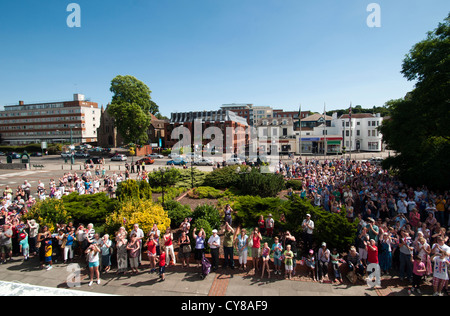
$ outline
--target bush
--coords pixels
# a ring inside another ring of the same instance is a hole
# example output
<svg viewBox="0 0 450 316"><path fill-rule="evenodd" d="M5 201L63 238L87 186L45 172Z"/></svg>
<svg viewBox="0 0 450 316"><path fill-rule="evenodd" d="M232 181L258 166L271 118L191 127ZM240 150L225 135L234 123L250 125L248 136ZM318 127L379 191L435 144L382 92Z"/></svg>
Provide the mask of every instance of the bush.
<svg viewBox="0 0 450 316"><path fill-rule="evenodd" d="M75 192L62 197L61 201L63 202L65 208L75 224L84 223L84 224L91 223L98 225L104 224L106 217L110 214L114 212L118 204L118 200L110 199L104 192L88 195L80 195Z"/></svg>
<svg viewBox="0 0 450 316"><path fill-rule="evenodd" d="M152 197L151 193L152 193L150 185L145 181L138 181L131 179L126 180L128 181L123 181L118 184L116 191L116 196L119 201L124 201L130 199L151 199Z"/></svg>
<svg viewBox="0 0 450 316"><path fill-rule="evenodd" d="M328 249L336 248L340 251L348 251L349 246L353 244L356 233L356 229L357 223L351 223L347 220L345 212L335 213L326 212L323 208L314 207L309 200L302 200L299 196L295 195L290 198L285 205L286 225L284 227L297 237L297 240L301 240L302 232L301 223L306 218L306 214L310 214L315 226L313 237L317 245L326 241Z"/></svg>
<svg viewBox="0 0 450 316"><path fill-rule="evenodd" d="M242 195L257 195L263 197L275 197L280 191L284 189L285 183L283 176L281 174L265 173L261 173L257 168L253 168L250 173L241 174L237 181L236 186L240 191Z"/></svg>
<svg viewBox="0 0 450 316"><path fill-rule="evenodd" d="M179 170L175 168L166 168L163 176L160 170L154 170L151 172L147 174L149 183L152 188L155 187L160 187L164 182L164 186L173 186L178 180L180 176L180 170Z"/></svg>
<svg viewBox="0 0 450 316"><path fill-rule="evenodd" d="M225 196L225 192L219 190L212 187L208 187L202 186L204 187L197 187L192 190L188 194L189 197L195 199L205 199L203 198L217 199Z"/></svg>
<svg viewBox="0 0 450 316"><path fill-rule="evenodd" d="M258 196L241 196L236 198L235 202L231 205L233 209L236 213L235 218L236 223L240 223L242 227L256 227L260 215L263 215L265 220L270 212L271 213L275 222L275 232L279 230L281 224L279 221L281 214L285 212L285 207L286 201L282 200L278 198L262 198Z"/></svg>
<svg viewBox="0 0 450 316"><path fill-rule="evenodd" d="M193 220L195 221L201 218L202 219L206 220L213 229L215 229L219 230L221 225L221 217L219 211L215 206L207 204L203 204L196 207L192 215Z"/></svg>
<svg viewBox="0 0 450 316"><path fill-rule="evenodd" d="M170 226L171 222L167 211L165 211L161 205L154 203L150 200L139 200L141 199L134 200L128 199L122 203L117 211L107 217L106 222L105 229L110 235L114 236L115 232L123 225L129 233L132 229L133 225L137 223L144 233L148 233L152 229L153 224L157 224L160 231L164 231Z"/></svg>
<svg viewBox="0 0 450 316"><path fill-rule="evenodd" d="M173 200L168 201L164 203L164 208L168 213L168 217L170 218L171 222L171 228L178 228L182 221L186 218L192 217L192 212L191 208L187 205L182 205L182 204L178 202Z"/></svg>
<svg viewBox="0 0 450 316"><path fill-rule="evenodd" d="M286 182L286 188L291 188L295 191L301 191L302 189L302 182L301 180L297 180L291 179Z"/></svg>
<svg viewBox="0 0 450 316"><path fill-rule="evenodd" d="M180 175L177 181L174 185L176 187L182 187L191 188L192 186L192 178L193 180L194 187L203 186L204 184L205 179L208 172L205 172L201 171L194 167L195 168L181 169L182 170L178 169L175 170L179 170Z"/></svg>
<svg viewBox="0 0 450 316"><path fill-rule="evenodd" d="M206 175L203 185L213 187L217 189L224 189L236 186L238 183L241 175L237 171L238 166L242 172L246 172L249 167L247 166L240 166L234 165L232 166L227 166L223 168L219 168L214 170Z"/></svg>

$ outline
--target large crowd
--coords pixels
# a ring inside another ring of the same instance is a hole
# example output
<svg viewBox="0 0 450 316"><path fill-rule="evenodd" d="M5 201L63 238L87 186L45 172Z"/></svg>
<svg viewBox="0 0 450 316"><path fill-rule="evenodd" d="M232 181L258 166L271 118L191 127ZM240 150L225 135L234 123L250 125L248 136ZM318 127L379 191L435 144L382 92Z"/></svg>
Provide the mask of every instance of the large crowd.
<svg viewBox="0 0 450 316"><path fill-rule="evenodd" d="M309 213L303 222L303 235L298 240L288 232L274 233L274 221L271 215L264 219L262 215L251 232L239 227L232 227L232 210L228 205L224 212L224 226L213 230L212 236L206 236L204 231L195 231L189 236L189 223L187 219L180 225L179 236L174 236L170 228L161 234L156 225L148 232L142 232L138 222L130 233L122 227L114 236L99 236L92 225L66 223L58 225L55 231L49 232L47 227L39 227L35 220L24 222L21 217L35 202L33 195L39 199L57 198L75 191L82 194L106 191L113 197L116 185L130 177L130 166L122 173L106 175L105 168L87 166L81 175L66 173L56 181L51 180L47 187L40 181L35 189L26 181L14 190L7 185L4 189L0 207L0 223L2 227L0 242L3 263L20 253L26 261L31 256L39 257L42 266L51 269L55 261L69 262L75 258L86 260L91 276L89 285L93 284L94 275L100 283L99 271L111 273L111 267L115 267L117 273L139 273L143 253L147 254L151 272L159 271L161 280L165 280L164 271L166 266L178 264L188 268L192 252L198 267L200 267L205 249L210 248L212 269L218 270L220 250L224 258L224 267L236 268L232 255L237 253L240 269L247 270L247 257L251 256L251 270L262 277L283 274L287 278L294 277L297 264L304 265L314 281L330 281L343 282L342 264L347 265L346 276L352 283L364 279L373 269L385 275L397 276L402 280L410 282L411 290L420 293L420 286L425 278L432 278L434 295L440 295L448 289L449 244L450 204L449 192L436 192L423 186L415 188L406 185L376 164L338 159L321 161L317 160L302 160L298 159L277 164L276 172L282 174L287 179L298 179L302 181L302 189L298 191L290 190L288 194L298 194L301 198L310 200L312 204L334 213L345 211L347 219L352 222L358 219L358 228L353 245L344 254L327 247L327 241L314 241L314 220ZM135 178L145 180L146 170L139 170ZM262 243L263 235L273 238L273 244ZM178 246L178 256L175 255L174 245ZM374 281L379 285L379 279Z"/></svg>

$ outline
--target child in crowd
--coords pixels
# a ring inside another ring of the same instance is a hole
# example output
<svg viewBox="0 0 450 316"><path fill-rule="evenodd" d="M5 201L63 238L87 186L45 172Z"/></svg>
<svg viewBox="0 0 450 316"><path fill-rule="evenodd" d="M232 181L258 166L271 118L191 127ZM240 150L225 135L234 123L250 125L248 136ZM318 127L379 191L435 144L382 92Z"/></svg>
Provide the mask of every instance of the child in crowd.
<svg viewBox="0 0 450 316"><path fill-rule="evenodd" d="M52 252L53 254L52 242L51 240L47 240L45 243L45 260L46 266L47 264L46 270L51 270L52 268Z"/></svg>
<svg viewBox="0 0 450 316"><path fill-rule="evenodd" d="M28 235L24 230L19 236L19 240L20 252L22 252L24 259L24 261L27 261L29 258L29 250Z"/></svg>
<svg viewBox="0 0 450 316"><path fill-rule="evenodd" d="M420 288L421 282L422 284L422 279L427 270L425 265L422 261L420 256L415 254L414 258L413 269L413 279L412 286L408 293L410 294L415 291L419 294L421 294Z"/></svg>
<svg viewBox="0 0 450 316"><path fill-rule="evenodd" d="M159 266L160 282L165 281L165 275L166 257L166 248L163 244L163 246L161 246L161 253L159 257Z"/></svg>
<svg viewBox="0 0 450 316"><path fill-rule="evenodd" d="M311 272L313 281L316 282L315 271L315 262L314 251L311 249L308 254L306 258L304 259L305 265L306 265L308 269L308 273Z"/></svg>
<svg viewBox="0 0 450 316"><path fill-rule="evenodd" d="M263 278L265 269L267 269L268 277L269 279L270 277L270 271L269 267L270 255L270 249L267 242L265 242L263 246L262 253L262 258L263 262L262 267L262 271L261 278Z"/></svg>
<svg viewBox="0 0 450 316"><path fill-rule="evenodd" d="M442 290L447 286L449 277L448 274L448 270L449 262L448 255L445 251L441 250L440 252L434 255L431 260L434 262L433 277L433 296L442 296Z"/></svg>
<svg viewBox="0 0 450 316"><path fill-rule="evenodd" d="M292 276L293 266L293 261L294 255L292 251L291 250L291 245L287 245L284 253L285 263L285 279L287 276L290 280Z"/></svg>

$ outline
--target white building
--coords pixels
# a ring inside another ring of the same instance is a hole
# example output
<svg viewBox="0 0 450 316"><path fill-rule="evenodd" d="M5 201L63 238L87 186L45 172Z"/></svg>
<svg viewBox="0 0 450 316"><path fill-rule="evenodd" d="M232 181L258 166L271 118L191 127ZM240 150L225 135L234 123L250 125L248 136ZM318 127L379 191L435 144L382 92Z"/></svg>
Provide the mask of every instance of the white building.
<svg viewBox="0 0 450 316"><path fill-rule="evenodd" d="M338 135L342 135L343 141L343 145L346 149L346 151L361 151L378 152L383 150L382 141L382 134L378 131L378 127L381 126L383 119L379 113L373 114L366 113L364 114L352 114L351 119L351 123L348 113L338 118L334 114L333 121Z"/></svg>

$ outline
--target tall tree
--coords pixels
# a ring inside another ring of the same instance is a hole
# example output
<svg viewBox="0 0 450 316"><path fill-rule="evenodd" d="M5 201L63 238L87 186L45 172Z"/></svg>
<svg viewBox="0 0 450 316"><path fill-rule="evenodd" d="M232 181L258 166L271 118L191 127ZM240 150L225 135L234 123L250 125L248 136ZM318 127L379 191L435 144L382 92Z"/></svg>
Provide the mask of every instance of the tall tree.
<svg viewBox="0 0 450 316"><path fill-rule="evenodd" d="M403 61L401 72L408 81L416 81L415 88L404 99L387 101L391 114L391 119L384 121L380 129L383 135L384 140L390 148L397 151L399 155L386 160L385 167L392 167L398 170L400 175L405 182L411 185L425 184L434 189L449 189L450 170L443 161L449 161L450 153L450 36L450 15L433 31L429 33L426 39L414 45Z"/></svg>
<svg viewBox="0 0 450 316"><path fill-rule="evenodd" d="M132 76L128 75L124 76L118 75L111 82L110 90L113 94L112 101L107 110L110 115L115 119L115 123L119 132L127 143L145 144L148 141L147 130L151 122L151 118L150 114L158 113L158 106L151 99L151 90L141 81Z"/></svg>

